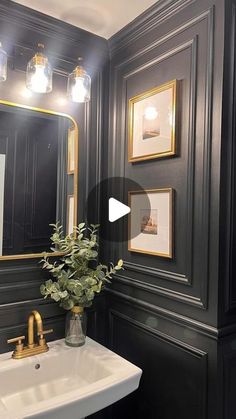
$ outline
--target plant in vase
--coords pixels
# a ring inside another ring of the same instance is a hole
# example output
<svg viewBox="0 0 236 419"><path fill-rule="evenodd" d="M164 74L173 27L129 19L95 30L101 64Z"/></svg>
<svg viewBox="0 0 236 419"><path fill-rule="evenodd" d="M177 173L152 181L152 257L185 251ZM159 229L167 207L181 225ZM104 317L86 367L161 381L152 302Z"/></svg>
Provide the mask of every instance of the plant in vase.
<svg viewBox="0 0 236 419"><path fill-rule="evenodd" d="M58 223L52 225L54 230L51 240L53 244L52 251L63 251L63 256L57 261L51 263L46 255L43 259L43 268L49 271L55 280L48 279L40 288L41 294L46 298L50 297L54 301L58 302L61 307L68 311L66 319L65 342L70 346L80 346L85 343L86 331L86 315L84 308L90 307L96 295L102 291L106 284L110 283L112 276L117 271L123 269L123 261L120 259L116 265L110 264L109 266L98 263L97 260L99 247L97 234L99 225L92 225L86 228L85 223L80 223L78 227L74 227L74 234L63 236L62 227Z"/></svg>

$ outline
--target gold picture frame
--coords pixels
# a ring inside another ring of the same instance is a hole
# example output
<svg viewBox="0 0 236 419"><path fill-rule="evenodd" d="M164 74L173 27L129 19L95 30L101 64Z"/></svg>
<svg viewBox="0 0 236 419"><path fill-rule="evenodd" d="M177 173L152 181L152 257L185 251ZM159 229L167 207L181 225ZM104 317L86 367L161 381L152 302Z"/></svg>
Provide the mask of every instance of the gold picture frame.
<svg viewBox="0 0 236 419"><path fill-rule="evenodd" d="M129 114L128 119L128 161L132 163L136 162L176 155L176 108L177 86L177 80L175 79L129 99L129 103L128 110Z"/></svg>
<svg viewBox="0 0 236 419"><path fill-rule="evenodd" d="M173 256L173 212L174 190L171 188L162 188L158 189L148 189L128 192L128 205L131 209L128 219L128 251L133 252L163 257L171 259ZM158 199L158 198L150 195L159 195L162 199ZM147 197L150 205L151 207L147 208ZM131 199L136 196L138 199Z"/></svg>

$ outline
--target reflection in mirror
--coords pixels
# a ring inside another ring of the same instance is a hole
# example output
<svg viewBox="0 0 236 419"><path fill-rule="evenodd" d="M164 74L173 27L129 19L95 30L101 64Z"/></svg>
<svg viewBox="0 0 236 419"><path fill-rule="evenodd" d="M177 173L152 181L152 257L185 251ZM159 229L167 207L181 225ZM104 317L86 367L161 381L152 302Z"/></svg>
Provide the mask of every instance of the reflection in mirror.
<svg viewBox="0 0 236 419"><path fill-rule="evenodd" d="M67 117L14 106L9 106L1 104L0 109L0 256L5 257L11 255L28 255L32 256L45 251L50 252L50 236L53 229L48 225L59 221L66 233L76 224L74 203L77 190L76 186L77 168L75 148L77 139L77 128L74 122Z"/></svg>

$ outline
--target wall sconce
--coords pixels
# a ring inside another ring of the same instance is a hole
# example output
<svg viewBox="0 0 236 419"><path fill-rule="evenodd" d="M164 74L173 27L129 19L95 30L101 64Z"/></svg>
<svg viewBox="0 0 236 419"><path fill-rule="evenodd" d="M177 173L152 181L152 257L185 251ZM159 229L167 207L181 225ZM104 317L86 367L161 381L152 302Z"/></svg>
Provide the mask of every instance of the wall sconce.
<svg viewBox="0 0 236 419"><path fill-rule="evenodd" d="M1 41L0 43L0 82L6 81L7 77L7 53L3 50Z"/></svg>
<svg viewBox="0 0 236 419"><path fill-rule="evenodd" d="M26 85L28 89L34 92L39 93L48 93L52 91L52 73L53 75L52 69L47 57L43 54L44 46L43 44L38 44L38 51L32 58L29 62L27 66L26 75Z"/></svg>
<svg viewBox="0 0 236 419"><path fill-rule="evenodd" d="M91 79L90 77L85 70L82 65L79 64L73 71L69 76L68 81L67 90L67 94L70 99L74 102L81 103L87 102L90 100L91 92ZM78 61L81 62L83 58L78 58Z"/></svg>

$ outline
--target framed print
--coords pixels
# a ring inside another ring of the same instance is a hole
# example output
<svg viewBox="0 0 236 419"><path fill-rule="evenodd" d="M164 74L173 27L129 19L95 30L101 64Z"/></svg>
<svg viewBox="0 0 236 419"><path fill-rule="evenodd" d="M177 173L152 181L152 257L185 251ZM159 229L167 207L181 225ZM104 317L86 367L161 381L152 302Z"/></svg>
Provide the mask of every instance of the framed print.
<svg viewBox="0 0 236 419"><path fill-rule="evenodd" d="M67 204L67 233L68 235L73 233L74 221L74 195L68 195Z"/></svg>
<svg viewBox="0 0 236 419"><path fill-rule="evenodd" d="M172 258L173 250L173 233L172 229L173 223L173 188L165 188L163 189L153 189L128 192L128 204L131 209L129 216L128 251L160 256L168 258ZM146 204L149 200L149 205Z"/></svg>
<svg viewBox="0 0 236 419"><path fill-rule="evenodd" d="M75 169L75 132L74 127L68 129L68 154L67 173L69 174L73 174Z"/></svg>
<svg viewBox="0 0 236 419"><path fill-rule="evenodd" d="M176 101L177 81L174 80L152 89L132 98L129 100L128 139L128 158L129 162L134 162L158 158L175 155L176 149L175 133L176 131Z"/></svg>

